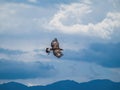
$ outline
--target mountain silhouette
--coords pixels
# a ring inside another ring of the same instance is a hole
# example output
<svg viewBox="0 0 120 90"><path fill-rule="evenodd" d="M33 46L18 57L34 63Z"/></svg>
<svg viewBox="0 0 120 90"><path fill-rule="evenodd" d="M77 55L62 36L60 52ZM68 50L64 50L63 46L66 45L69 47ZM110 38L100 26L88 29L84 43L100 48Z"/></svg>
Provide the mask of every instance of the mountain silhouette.
<svg viewBox="0 0 120 90"><path fill-rule="evenodd" d="M0 86L0 90L28 90L30 89L26 86L22 84L14 82L8 82L10 83L1 84Z"/></svg>
<svg viewBox="0 0 120 90"><path fill-rule="evenodd" d="M60 81L44 86L31 86L29 87L19 83L13 82L6 83L4 84L0 84L0 90L120 90L120 82L113 82L109 80L95 80L87 82L82 83L78 83L74 81L70 80L62 80L64 81Z"/></svg>

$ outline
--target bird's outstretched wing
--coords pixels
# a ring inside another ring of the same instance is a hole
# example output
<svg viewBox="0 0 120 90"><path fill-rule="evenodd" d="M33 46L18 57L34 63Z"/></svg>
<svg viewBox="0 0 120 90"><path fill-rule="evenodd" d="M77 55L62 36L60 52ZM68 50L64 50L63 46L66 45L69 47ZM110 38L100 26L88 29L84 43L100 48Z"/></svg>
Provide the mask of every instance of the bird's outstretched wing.
<svg viewBox="0 0 120 90"><path fill-rule="evenodd" d="M60 49L55 49L54 51L53 49L53 54L57 57L59 58L63 56L63 54Z"/></svg>

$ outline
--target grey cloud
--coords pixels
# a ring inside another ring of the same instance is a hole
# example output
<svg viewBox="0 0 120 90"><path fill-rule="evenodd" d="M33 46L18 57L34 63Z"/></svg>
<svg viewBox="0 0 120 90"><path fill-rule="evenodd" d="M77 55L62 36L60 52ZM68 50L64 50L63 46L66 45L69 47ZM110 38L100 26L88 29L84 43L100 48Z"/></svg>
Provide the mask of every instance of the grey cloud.
<svg viewBox="0 0 120 90"><path fill-rule="evenodd" d="M91 45L90 49L92 50L88 51L85 51L86 55L85 54L86 58L88 55L88 59L85 60L92 61L92 60L99 64L103 66L110 67L120 67L120 54L119 56L120 52L120 43L115 44L111 43L107 44L95 44Z"/></svg>
<svg viewBox="0 0 120 90"><path fill-rule="evenodd" d="M88 62L93 62L97 64L101 65L105 67L114 68L120 67L120 54L119 56L120 52L120 43L115 44L111 43L105 44L95 43L97 44L90 44L92 45L88 48L90 49L84 49L80 51L76 52L77 51L65 51L64 59L72 60L76 60L78 61L80 60Z"/></svg>
<svg viewBox="0 0 120 90"><path fill-rule="evenodd" d="M24 79L37 78L41 78L52 77L50 76L55 75L55 71L56 71L54 67L51 65L39 62L23 62L10 60L0 59L0 79Z"/></svg>

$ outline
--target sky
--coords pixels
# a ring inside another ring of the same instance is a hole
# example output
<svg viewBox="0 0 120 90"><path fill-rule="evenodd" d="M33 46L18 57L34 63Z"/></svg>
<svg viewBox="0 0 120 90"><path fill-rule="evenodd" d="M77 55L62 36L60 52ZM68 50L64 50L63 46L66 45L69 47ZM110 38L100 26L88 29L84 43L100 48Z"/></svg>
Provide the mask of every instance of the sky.
<svg viewBox="0 0 120 90"><path fill-rule="evenodd" d="M29 86L38 85L45 85L61 80L68 80L66 79L73 80L79 82L85 82L96 79L107 79L111 80L115 82L120 82L120 8L119 3L120 5L120 0L102 0L104 1L98 0L0 0L0 83L3 83L12 81L19 82L25 84ZM49 56L45 52L45 48L50 46L51 41L55 38L57 38L60 44L60 47L64 49L64 56L58 59L59 58L54 57L51 52Z"/></svg>

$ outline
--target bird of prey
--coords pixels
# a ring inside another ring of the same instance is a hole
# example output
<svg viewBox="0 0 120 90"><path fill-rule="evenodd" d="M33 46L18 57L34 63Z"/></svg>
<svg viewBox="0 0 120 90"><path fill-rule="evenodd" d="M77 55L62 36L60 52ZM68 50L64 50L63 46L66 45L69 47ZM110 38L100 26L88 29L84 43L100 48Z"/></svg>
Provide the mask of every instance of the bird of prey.
<svg viewBox="0 0 120 90"><path fill-rule="evenodd" d="M55 56L59 58L62 56L63 56L62 50L64 50L59 47L59 43L56 37L53 41L52 39L51 46L51 48L46 48L46 53L48 53L49 54L52 50L54 55Z"/></svg>

